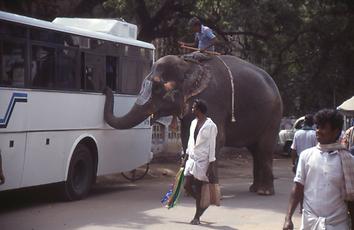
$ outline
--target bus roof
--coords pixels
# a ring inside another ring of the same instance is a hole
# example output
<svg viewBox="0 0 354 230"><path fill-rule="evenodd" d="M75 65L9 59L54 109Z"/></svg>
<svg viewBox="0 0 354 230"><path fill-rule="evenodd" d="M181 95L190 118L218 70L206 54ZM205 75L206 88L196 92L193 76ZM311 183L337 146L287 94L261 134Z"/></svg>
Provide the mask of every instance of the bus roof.
<svg viewBox="0 0 354 230"><path fill-rule="evenodd" d="M153 45L149 43L137 40L120 37L109 34L82 29L73 27L66 26L50 22L20 15L10 13L2 11L0 11L0 19L4 20L37 27L58 31L84 36L92 38L100 39L105 40L136 46L151 49L156 49Z"/></svg>

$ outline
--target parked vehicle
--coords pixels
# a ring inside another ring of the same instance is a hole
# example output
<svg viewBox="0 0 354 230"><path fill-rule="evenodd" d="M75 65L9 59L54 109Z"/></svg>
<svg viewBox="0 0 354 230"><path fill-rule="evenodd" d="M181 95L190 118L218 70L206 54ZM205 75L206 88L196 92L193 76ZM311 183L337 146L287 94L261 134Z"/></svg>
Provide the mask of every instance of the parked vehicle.
<svg viewBox="0 0 354 230"><path fill-rule="evenodd" d="M0 191L57 183L61 185L64 197L69 200L83 199L88 193L97 176L130 171L150 161L151 139L152 135L149 118L133 128L124 130L113 129L105 123L103 116L105 97L102 93L106 86L114 90L114 111L116 115L126 114L136 101L144 78L149 73L154 57L154 45L136 39L137 26L113 19L58 18L51 22L44 21L0 11L0 146L6 183L0 186Z"/></svg>
<svg viewBox="0 0 354 230"><path fill-rule="evenodd" d="M286 129L280 130L279 135L279 140L278 144L282 147L283 152L287 155L290 155L292 142L293 142L294 135L297 130L301 129L305 118L304 116L299 118L298 118L290 129Z"/></svg>

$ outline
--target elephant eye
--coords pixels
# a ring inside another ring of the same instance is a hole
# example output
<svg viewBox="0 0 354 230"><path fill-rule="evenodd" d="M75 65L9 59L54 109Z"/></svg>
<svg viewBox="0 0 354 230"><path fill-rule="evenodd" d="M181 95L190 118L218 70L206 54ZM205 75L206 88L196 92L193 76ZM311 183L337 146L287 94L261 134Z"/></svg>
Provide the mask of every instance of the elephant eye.
<svg viewBox="0 0 354 230"><path fill-rule="evenodd" d="M158 94L163 92L164 90L164 83L162 81L158 82L155 81L153 85L153 92L158 93Z"/></svg>

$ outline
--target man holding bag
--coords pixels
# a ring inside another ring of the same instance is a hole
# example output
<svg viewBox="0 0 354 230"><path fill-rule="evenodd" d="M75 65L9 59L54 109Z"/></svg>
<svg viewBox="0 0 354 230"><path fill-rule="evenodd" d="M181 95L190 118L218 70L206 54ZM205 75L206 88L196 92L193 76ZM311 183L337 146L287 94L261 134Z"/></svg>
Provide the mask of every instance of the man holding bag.
<svg viewBox="0 0 354 230"><path fill-rule="evenodd" d="M185 178L185 183L184 188L192 197L196 199L196 212L194 217L190 223L194 225L199 225L201 216L207 207L205 205L201 205L202 193L202 186L209 183L216 183L217 181L214 171L216 141L217 131L217 127L213 121L206 116L207 106L205 102L197 99L193 102L192 111L196 117L191 124L188 145L185 158L185 168L184 172Z"/></svg>

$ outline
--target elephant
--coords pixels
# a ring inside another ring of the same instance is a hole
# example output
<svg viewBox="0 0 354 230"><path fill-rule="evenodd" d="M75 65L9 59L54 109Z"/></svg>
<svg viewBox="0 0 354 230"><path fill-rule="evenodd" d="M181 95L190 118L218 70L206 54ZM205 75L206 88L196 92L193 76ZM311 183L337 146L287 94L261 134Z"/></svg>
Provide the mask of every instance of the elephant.
<svg viewBox="0 0 354 230"><path fill-rule="evenodd" d="M189 129L191 122L194 118L191 112L192 103L196 98L206 100L208 107L208 115L218 127L218 133L216 143L216 154L223 146L236 147L246 147L253 155L253 182L249 189L251 192L255 192L261 195L274 195L274 190L272 166L273 156L276 146L283 106L279 91L273 79L262 69L237 57L228 55L213 56L207 60L199 61L187 60L180 56L169 55L161 58L154 63L149 74L143 82L139 96L130 111L122 117L116 117L113 113L113 95L110 89L105 91L106 97L104 112L104 119L112 127L118 129L128 129L135 126L152 115L153 121L163 116L170 116L179 117L181 124L181 138L183 149L186 150L189 134Z"/></svg>

